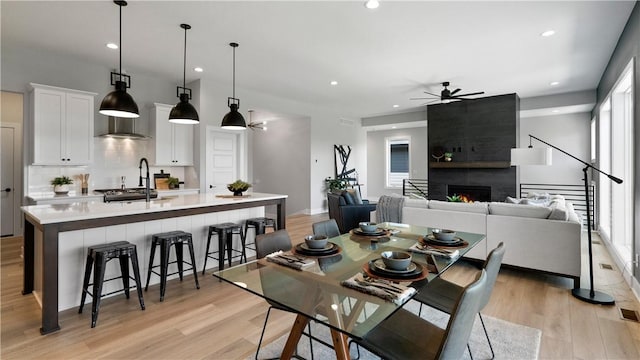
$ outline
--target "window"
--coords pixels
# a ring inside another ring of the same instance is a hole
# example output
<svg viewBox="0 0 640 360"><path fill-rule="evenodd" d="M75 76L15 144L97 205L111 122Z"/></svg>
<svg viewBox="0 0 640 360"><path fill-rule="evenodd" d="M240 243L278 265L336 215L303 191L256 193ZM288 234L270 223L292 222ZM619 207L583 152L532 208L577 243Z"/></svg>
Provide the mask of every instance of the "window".
<svg viewBox="0 0 640 360"><path fill-rule="evenodd" d="M410 142L410 138L394 138L386 140L386 187L391 188L398 188L402 187L403 179L407 179L409 177L410 169L410 155L409 157Z"/></svg>
<svg viewBox="0 0 640 360"><path fill-rule="evenodd" d="M623 184L616 184L605 176L599 176L598 188L599 196L599 226L602 237L611 243L618 256L626 262L632 260L633 220L634 213L633 204L633 165L634 161L633 118L633 109L634 105L632 81L633 77L633 69L630 63L601 107L599 114L598 138L599 144L597 152L599 168L605 172L622 179Z"/></svg>

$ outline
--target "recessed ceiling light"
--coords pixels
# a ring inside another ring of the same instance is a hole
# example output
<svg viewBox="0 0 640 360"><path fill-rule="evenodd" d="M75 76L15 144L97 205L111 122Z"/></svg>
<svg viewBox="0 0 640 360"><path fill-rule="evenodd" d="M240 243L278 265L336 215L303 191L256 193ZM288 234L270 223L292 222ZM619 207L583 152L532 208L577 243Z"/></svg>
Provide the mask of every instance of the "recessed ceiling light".
<svg viewBox="0 0 640 360"><path fill-rule="evenodd" d="M107 43L106 46L107 48L112 49L118 49L118 45L114 43Z"/></svg>
<svg viewBox="0 0 640 360"><path fill-rule="evenodd" d="M194 70L196 72L202 72L204 71L203 68L199 67L195 67Z"/></svg>
<svg viewBox="0 0 640 360"><path fill-rule="evenodd" d="M555 109L551 111L553 112L551 113L559 113L559 110Z"/></svg>
<svg viewBox="0 0 640 360"><path fill-rule="evenodd" d="M555 31L550 29L551 30L543 31L545 32L541 33L541 36L546 37L547 37L551 36L555 34Z"/></svg>
<svg viewBox="0 0 640 360"><path fill-rule="evenodd" d="M396 104L395 105L394 103L393 108L397 108L400 106Z"/></svg>
<svg viewBox="0 0 640 360"><path fill-rule="evenodd" d="M394 129L398 128L395 126L390 127L393 129Z"/></svg>
<svg viewBox="0 0 640 360"><path fill-rule="evenodd" d="M334 80L335 81L331 81L330 83L333 87L334 86L338 84L338 82Z"/></svg>
<svg viewBox="0 0 640 360"><path fill-rule="evenodd" d="M375 9L379 7L379 1L377 0L369 0L364 3L365 7L369 9Z"/></svg>
<svg viewBox="0 0 640 360"><path fill-rule="evenodd" d="M556 86L560 84L558 81L552 81L554 82L550 82L550 86Z"/></svg>

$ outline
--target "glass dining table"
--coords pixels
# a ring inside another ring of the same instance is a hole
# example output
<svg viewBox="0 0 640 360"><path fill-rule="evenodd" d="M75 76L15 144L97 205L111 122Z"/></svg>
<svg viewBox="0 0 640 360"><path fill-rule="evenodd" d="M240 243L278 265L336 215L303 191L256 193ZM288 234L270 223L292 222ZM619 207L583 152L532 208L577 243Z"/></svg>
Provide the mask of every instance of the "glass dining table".
<svg viewBox="0 0 640 360"><path fill-rule="evenodd" d="M349 359L347 337L361 338L407 302L411 297L407 297L399 301L389 301L377 296L344 286L342 282L363 271L371 262L381 257L383 251L407 251L430 234L432 229L427 227L393 223L382 223L378 226L387 230L384 236L368 236L352 232L328 239L340 250L334 255L322 257L314 257L315 262L314 266L299 270L262 259L255 260L216 272L214 276L288 309L297 315L280 359L287 359L292 356L304 329L311 319L329 327L337 359ZM412 261L428 269L417 281L401 280L403 284L413 287L419 292L428 282L441 274L485 238L484 234L457 232L457 237L464 241L464 245L457 247L458 255L453 257L441 256L412 252Z"/></svg>

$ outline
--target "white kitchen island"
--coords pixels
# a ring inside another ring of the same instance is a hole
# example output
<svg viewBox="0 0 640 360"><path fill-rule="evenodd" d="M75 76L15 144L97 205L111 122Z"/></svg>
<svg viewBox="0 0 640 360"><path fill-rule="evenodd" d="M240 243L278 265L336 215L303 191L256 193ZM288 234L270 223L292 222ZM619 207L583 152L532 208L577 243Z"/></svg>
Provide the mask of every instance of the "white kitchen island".
<svg viewBox="0 0 640 360"><path fill-rule="evenodd" d="M107 203L99 202L80 202L68 204L37 205L22 207L25 221L24 236L24 270L23 295L34 293L42 307L42 322L41 333L46 334L59 330L58 312L79 305L87 246L123 240L137 244L142 282L146 282L151 235L172 230L183 230L192 233L196 255L197 268L201 269L204 259L208 226L224 222L240 222L248 218L264 216L266 206L276 206L277 229L285 229L286 195L255 193L249 193L248 197L224 198L209 194L170 196L150 201L118 202ZM106 273L107 278L119 273L114 266L114 273ZM160 280L153 275L152 284ZM217 249L217 242L213 242L212 247Z"/></svg>

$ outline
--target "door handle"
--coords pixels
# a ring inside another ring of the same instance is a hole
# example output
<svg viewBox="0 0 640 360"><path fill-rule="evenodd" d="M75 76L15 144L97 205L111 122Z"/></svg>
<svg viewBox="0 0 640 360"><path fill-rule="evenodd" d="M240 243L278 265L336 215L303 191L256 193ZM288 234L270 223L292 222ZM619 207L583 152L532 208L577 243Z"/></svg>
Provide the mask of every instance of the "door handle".
<svg viewBox="0 0 640 360"><path fill-rule="evenodd" d="M5 192L10 192L13 190L10 188L5 188L5 189L1 191Z"/></svg>

